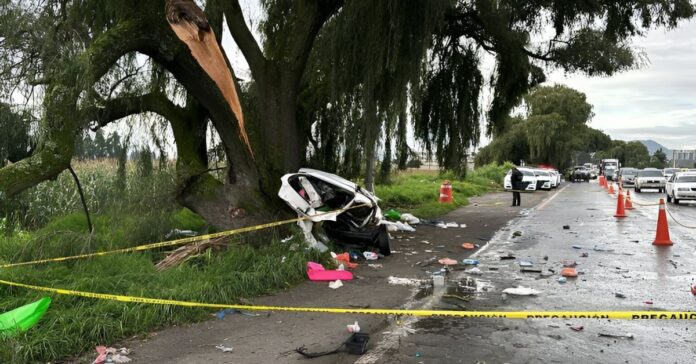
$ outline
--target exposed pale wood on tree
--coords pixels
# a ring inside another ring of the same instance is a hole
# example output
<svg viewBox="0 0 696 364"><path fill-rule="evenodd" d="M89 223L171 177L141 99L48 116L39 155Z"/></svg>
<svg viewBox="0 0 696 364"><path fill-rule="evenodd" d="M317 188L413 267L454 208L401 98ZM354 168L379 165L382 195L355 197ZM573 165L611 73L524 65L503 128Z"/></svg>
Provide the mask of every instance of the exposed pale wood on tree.
<svg viewBox="0 0 696 364"><path fill-rule="evenodd" d="M240 136L253 156L251 145L246 131L243 113L233 79L233 75L219 46L214 32L210 31L210 27L202 11L190 0L169 0L166 5L167 19L168 23L179 39L187 45L193 56L200 65L216 84L225 98L237 119L240 131Z"/></svg>

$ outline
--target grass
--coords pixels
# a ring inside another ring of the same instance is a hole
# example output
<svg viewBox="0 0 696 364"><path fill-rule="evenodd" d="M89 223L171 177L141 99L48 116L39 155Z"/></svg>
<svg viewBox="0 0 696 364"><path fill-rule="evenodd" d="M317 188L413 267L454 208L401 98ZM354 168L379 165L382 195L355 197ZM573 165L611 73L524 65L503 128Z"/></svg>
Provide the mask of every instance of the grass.
<svg viewBox="0 0 696 364"><path fill-rule="evenodd" d="M383 211L392 208L402 212L408 212L420 218L430 219L440 216L457 208L467 205L469 197L478 196L500 187L502 180L510 165L499 165L491 164L479 168L471 172L462 180L458 180L451 174L446 173L442 174L437 171L414 171L404 172L396 176L391 184L376 186L376 195L380 198ZM438 203L440 186L445 179L451 180L453 189L454 203L450 204Z"/></svg>
<svg viewBox="0 0 696 364"><path fill-rule="evenodd" d="M50 263L34 267L11 268L0 273L2 279L35 285L105 293L217 303L240 303L249 298L289 287L305 279L305 265L308 260L323 260L318 254L300 248L288 249L295 243L300 243L299 238L280 244L278 237L272 237L269 244L256 248L242 242L239 238L231 240L231 246L225 251L198 256L182 265L162 272L155 272L154 264L165 256L162 251L155 251L102 257L65 263ZM125 337L144 334L161 327L209 319L212 310L123 303L56 295L52 305L44 319L33 329L17 337L0 341L0 363L28 363L52 361L92 350L97 344L112 344ZM21 261L27 259L77 253L89 238L83 232L83 221L70 214L31 234L21 234L0 238L0 261ZM135 245L142 231L119 229L96 234L89 250ZM0 313L39 299L47 294L0 285Z"/></svg>

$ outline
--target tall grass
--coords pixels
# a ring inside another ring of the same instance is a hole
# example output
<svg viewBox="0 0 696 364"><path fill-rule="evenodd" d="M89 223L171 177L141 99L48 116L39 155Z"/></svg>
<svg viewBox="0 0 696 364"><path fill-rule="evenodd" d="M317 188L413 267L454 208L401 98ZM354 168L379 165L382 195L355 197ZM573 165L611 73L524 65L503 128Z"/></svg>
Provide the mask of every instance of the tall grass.
<svg viewBox="0 0 696 364"><path fill-rule="evenodd" d="M411 213L418 217L425 218L434 218L460 207L468 204L468 197L481 195L489 191L500 187L503 177L512 165L508 164L501 165L489 164L468 173L464 180L457 180L452 173L441 173L434 171L412 171L404 172L394 177L391 184L376 186L376 194L382 201L383 210L391 208ZM438 202L440 186L445 178L451 181L453 189L454 203L450 204L442 204Z"/></svg>
<svg viewBox="0 0 696 364"><path fill-rule="evenodd" d="M126 177L123 189L118 188L117 164L115 160L105 159L101 160L72 163L81 181L89 210L94 214L110 213L116 211L126 211L137 214L146 214L155 210L172 209L177 206L174 198L175 186L175 171L171 168L160 169L148 176L138 173L138 166L133 163L127 164ZM66 170L53 181L46 181L22 193L18 196L0 203L0 217L5 216L7 228L34 229L46 224L54 218L70 213L83 211L79 196L74 181Z"/></svg>

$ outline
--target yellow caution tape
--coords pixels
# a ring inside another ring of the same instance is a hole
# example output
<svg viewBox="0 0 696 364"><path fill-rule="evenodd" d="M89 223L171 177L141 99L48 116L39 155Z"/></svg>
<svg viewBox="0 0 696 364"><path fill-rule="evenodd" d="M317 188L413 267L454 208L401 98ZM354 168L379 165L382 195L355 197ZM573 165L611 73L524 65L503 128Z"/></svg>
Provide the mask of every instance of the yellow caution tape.
<svg viewBox="0 0 696 364"><path fill-rule="evenodd" d="M1 264L0 268L10 268L14 267L40 264L52 262L58 262L117 254L136 252L166 247L189 244L194 242L230 236L248 232L256 231L310 219L310 217L303 217L285 220L248 227L235 229L222 232L167 241L154 243L132 247L108 251L83 254L71 256L51 258L24 262ZM366 206L365 204L361 204L344 209L318 214L311 217L316 217L329 214L338 214L353 209Z"/></svg>
<svg viewBox="0 0 696 364"><path fill-rule="evenodd" d="M539 319L543 318L552 319L577 319L582 318L605 319L625 319L629 320L644 319L689 320L696 320L696 312L684 311L679 312L663 311L509 311L456 311L434 310L384 309L364 309L342 308L269 306L255 305L217 304L142 297L107 294L69 290L38 286L8 281L0 280L0 284L57 294L132 303L223 309L233 309L253 311L275 311L317 313L348 314L387 315L416 316L422 317L437 316L476 318Z"/></svg>

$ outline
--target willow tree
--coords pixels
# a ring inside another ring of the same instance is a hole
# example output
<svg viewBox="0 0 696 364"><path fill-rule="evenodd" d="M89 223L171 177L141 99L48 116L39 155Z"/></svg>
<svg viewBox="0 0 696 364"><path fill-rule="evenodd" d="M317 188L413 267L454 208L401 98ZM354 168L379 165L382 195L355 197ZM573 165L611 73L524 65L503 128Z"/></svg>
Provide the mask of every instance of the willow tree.
<svg viewBox="0 0 696 364"><path fill-rule="evenodd" d="M387 174L392 158L392 145L398 145L402 160L406 148L406 119L409 86L417 82L421 71L421 62L431 44L431 36L441 23L445 11L450 8L451 2L447 0L428 1L424 0L412 1L386 0L375 2L355 1L347 2L337 17L329 21L320 33L310 59L311 72L307 73L303 93L307 98L302 105L303 116L308 126L307 131L314 147L310 157L316 160L330 159L342 153L342 157L333 167L352 178L363 171L367 188L373 189L377 156L378 142L384 139L382 175Z"/></svg>
<svg viewBox="0 0 696 364"><path fill-rule="evenodd" d="M437 32L432 61L427 65L424 79L414 98L418 135L428 146L433 146L438 159L446 168L457 169L445 159L452 155L466 156L468 146L477 142L477 135L468 122L476 118L479 109L478 100L470 100L468 107L461 107L456 85L445 86L438 73L442 64L463 62L462 54L467 64L475 64L485 53L495 61L491 79L483 84L491 84L493 98L486 112L487 134L495 139L507 135L501 143L511 142L512 135L520 136L523 130L510 130L518 125L509 118L510 111L522 102L525 94L545 80L545 70L559 69L569 73L580 73L590 76L608 76L640 66L643 59L641 52L634 48L630 41L651 29L676 27L679 22L694 17L694 7L689 0L659 0L609 1L603 0L569 1L462 0L446 12L443 23ZM443 129L443 121L435 115L463 123L456 131ZM477 51L467 53L446 51L453 46ZM472 73L467 80L469 87L475 87L476 73ZM455 84L454 75L440 74ZM555 122L547 118L544 122L553 127L557 127ZM428 106L433 101L438 102L436 110ZM429 90L433 90L434 97L428 98ZM447 143L452 140L456 142L451 145ZM465 136L463 143L458 141Z"/></svg>

